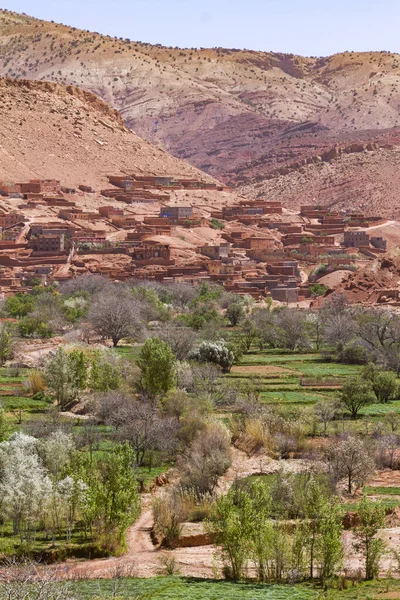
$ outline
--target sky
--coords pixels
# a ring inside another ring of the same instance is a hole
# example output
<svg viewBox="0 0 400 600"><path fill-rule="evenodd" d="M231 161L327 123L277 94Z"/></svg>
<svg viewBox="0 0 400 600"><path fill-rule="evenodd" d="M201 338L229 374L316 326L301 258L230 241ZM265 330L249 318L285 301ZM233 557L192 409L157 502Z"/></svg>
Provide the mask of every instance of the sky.
<svg viewBox="0 0 400 600"><path fill-rule="evenodd" d="M214 47L239 48L299 54L309 56L323 56L345 51L387 50L400 53L399 21L400 17L400 0L184 0L4 0L3 8L28 14L32 16L102 33L148 43L184 47Z"/></svg>

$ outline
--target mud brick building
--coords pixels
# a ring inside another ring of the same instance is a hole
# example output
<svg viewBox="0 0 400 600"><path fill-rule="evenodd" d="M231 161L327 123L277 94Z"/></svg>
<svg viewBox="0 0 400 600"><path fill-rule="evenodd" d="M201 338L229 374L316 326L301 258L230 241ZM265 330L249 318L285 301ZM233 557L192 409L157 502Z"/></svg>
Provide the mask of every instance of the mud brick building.
<svg viewBox="0 0 400 600"><path fill-rule="evenodd" d="M231 250L231 244L227 242L228 243L223 243L219 245L208 245L202 246L197 249L199 253L211 259L216 260L223 258L228 258Z"/></svg>
<svg viewBox="0 0 400 600"><path fill-rule="evenodd" d="M37 237L33 237L30 241L28 246L32 249L34 253L38 252L42 253L56 253L63 252L67 250L66 238L64 234L55 234L45 233Z"/></svg>
<svg viewBox="0 0 400 600"><path fill-rule="evenodd" d="M174 264L171 260L171 252L169 244L163 244L150 240L144 240L139 247L133 248L131 252L132 260L135 262L143 263L148 262L150 263L159 262L159 264Z"/></svg>
<svg viewBox="0 0 400 600"><path fill-rule="evenodd" d="M4 229L5 228L10 227L19 223L24 223L26 220L25 216L20 213L12 212L10 213L0 213L0 228Z"/></svg>
<svg viewBox="0 0 400 600"><path fill-rule="evenodd" d="M61 188L60 181L56 180L34 179L29 181L26 183L20 183L16 184L20 187L21 194L27 194L31 193L36 194L46 194L59 193Z"/></svg>
<svg viewBox="0 0 400 600"><path fill-rule="evenodd" d="M193 206L168 206L166 205L161 208L160 213L160 217L169 219L170 222L176 224L182 219L190 219L193 215Z"/></svg>
<svg viewBox="0 0 400 600"><path fill-rule="evenodd" d="M103 206L98 209L99 213L102 217L109 218L115 216L123 216L124 212L123 208L111 206Z"/></svg>
<svg viewBox="0 0 400 600"><path fill-rule="evenodd" d="M357 248L361 246L369 246L369 235L364 231L344 231L344 247L355 247Z"/></svg>

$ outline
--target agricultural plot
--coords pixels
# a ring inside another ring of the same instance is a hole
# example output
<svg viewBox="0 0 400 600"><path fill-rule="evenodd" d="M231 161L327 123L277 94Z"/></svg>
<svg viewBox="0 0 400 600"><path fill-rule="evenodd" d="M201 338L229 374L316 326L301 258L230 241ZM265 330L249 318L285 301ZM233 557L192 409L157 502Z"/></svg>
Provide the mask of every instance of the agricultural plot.
<svg viewBox="0 0 400 600"><path fill-rule="evenodd" d="M312 600L318 596L318 591L304 585L293 586L285 585L260 585L252 583L234 583L222 581L212 581L173 577L164 578L158 577L144 580L131 578L121 582L119 596L129 598L167 600L308 600ZM83 582L73 584L82 600L91 600L96 597L112 595L113 583L105 580Z"/></svg>
<svg viewBox="0 0 400 600"><path fill-rule="evenodd" d="M251 381L260 393L262 401L268 404L286 407L303 405L308 406L324 400L333 399L346 378L360 373L362 367L355 365L347 365L324 361L319 354L298 354L278 353L277 350L247 353L238 365L233 367L227 378L234 380L239 386ZM381 410L383 405L377 405Z"/></svg>

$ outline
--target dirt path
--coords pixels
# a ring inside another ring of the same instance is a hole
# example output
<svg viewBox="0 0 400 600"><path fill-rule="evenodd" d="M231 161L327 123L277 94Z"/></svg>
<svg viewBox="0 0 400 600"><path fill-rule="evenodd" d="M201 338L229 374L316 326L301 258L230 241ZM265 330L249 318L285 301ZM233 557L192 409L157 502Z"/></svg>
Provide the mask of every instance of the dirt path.
<svg viewBox="0 0 400 600"><path fill-rule="evenodd" d="M131 574L140 577L151 577L157 574L160 564L159 560L163 552L153 545L150 535L153 524L153 519L151 507L152 494L147 494L142 497L142 511L138 519L129 529L127 535L128 552L123 556L118 558L113 557L109 558L79 561L71 560L59 566L68 573L68 577L88 579L91 578L111 578L118 574L122 573L127 575Z"/></svg>

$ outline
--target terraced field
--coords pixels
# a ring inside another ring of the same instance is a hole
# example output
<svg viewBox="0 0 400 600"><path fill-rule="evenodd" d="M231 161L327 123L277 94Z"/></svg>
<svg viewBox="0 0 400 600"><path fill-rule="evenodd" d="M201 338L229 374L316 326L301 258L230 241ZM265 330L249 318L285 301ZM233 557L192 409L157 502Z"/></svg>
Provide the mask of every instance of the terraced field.
<svg viewBox="0 0 400 600"><path fill-rule="evenodd" d="M238 366L234 366L228 377L240 385L251 380L260 392L262 400L268 404L288 406L312 405L322 400L334 398L346 377L357 375L363 367L356 365L348 365L322 361L320 354L278 354L274 351L262 351L246 354Z"/></svg>

